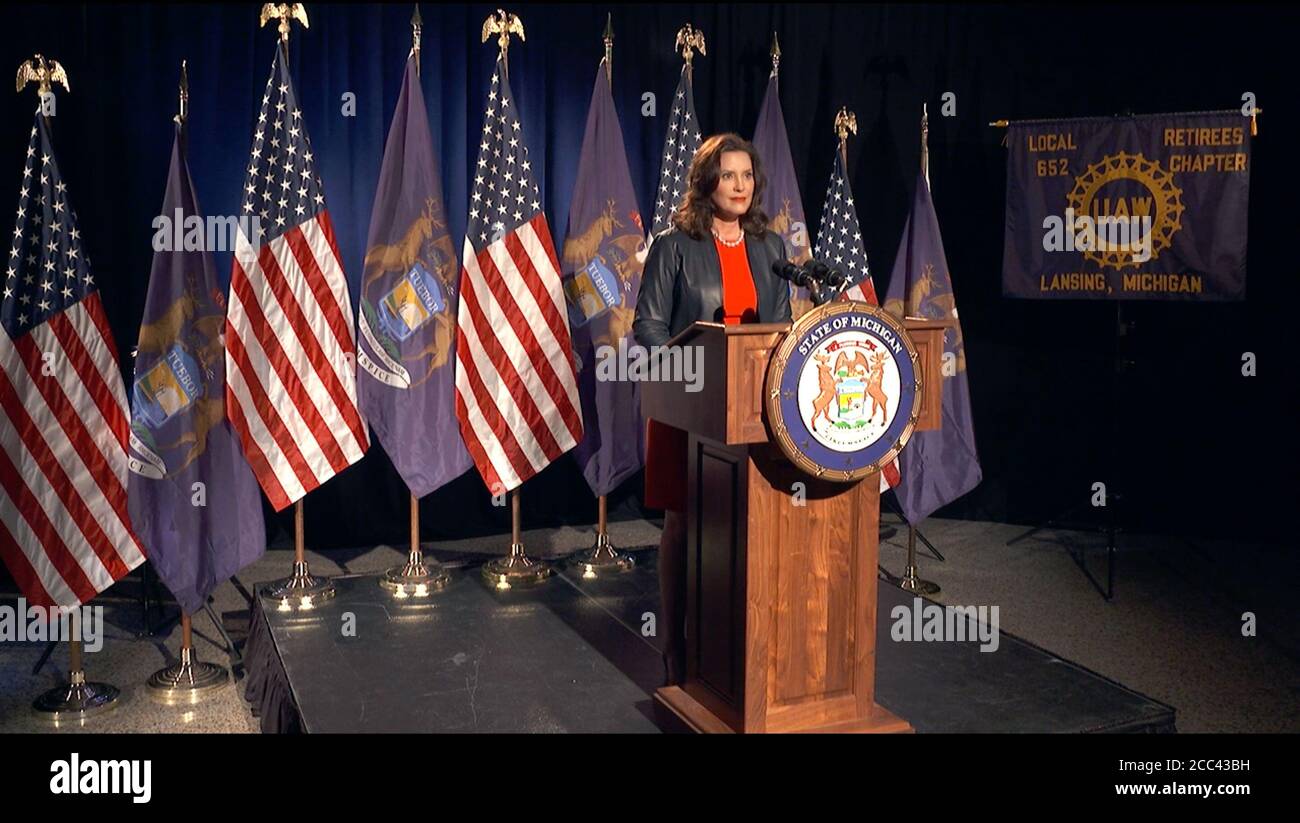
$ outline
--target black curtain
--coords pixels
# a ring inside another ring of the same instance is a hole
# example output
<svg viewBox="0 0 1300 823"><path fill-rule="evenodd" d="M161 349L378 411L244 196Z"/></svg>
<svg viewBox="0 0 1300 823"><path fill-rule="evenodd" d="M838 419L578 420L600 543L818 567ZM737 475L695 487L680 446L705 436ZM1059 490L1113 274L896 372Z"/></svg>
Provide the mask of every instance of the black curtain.
<svg viewBox="0 0 1300 823"><path fill-rule="evenodd" d="M516 4L528 41L510 46L511 75L557 247L563 238L585 116L607 11L614 15L614 92L643 217L650 215L668 107L681 62L672 49L674 33L687 20L705 32L708 55L696 57L696 102L704 132L752 132L768 74L772 32L780 38L782 100L809 224L816 227L835 145L831 122L841 104L856 110L860 132L849 144L850 171L878 291L884 293L918 165L920 105L929 103L931 180L965 331L976 435L986 480L942 515L1032 523L1087 500L1095 480L1126 491L1135 528L1279 537L1296 487L1295 366L1285 347L1297 294L1291 227L1296 173L1284 153L1296 131L1287 71L1298 30L1289 12L1237 5L1218 7L745 4ZM1006 154L992 120L1236 108L1249 91L1264 109L1253 160L1248 300L1236 304L1131 303L1124 307L1132 367L1112 381L1116 306L1102 303L1045 303L1003 299L1000 280ZM58 96L55 143L120 350L134 346L147 285L152 220L162 201L180 61L189 60L191 165L202 206L208 214L236 214L261 89L270 66L275 33L256 28L260 4L25 6L8 12L0 43L1 68L41 52L66 66L73 93ZM310 28L291 35L291 64L354 294L384 140L410 43L411 5L309 5ZM495 47L478 42L482 21L496 6L425 4L422 76L456 244L466 221L467 189ZM332 548L404 541L406 490L379 447L307 499L309 545ZM505 531L509 509L496 508L473 472L423 501L425 536L433 539ZM525 527L592 522L596 506L573 463L565 457L525 487ZM31 91L1 97L0 170L9 162L15 190L35 101ZM639 511L638 477L613 496L623 512ZM1259 357L1259 377L1241 376L1242 353ZM270 521L281 538L292 524L287 513ZM642 116L648 93L655 96L657 117ZM342 115L346 94L355 95L355 117ZM955 117L941 113L948 92L955 95ZM228 278L229 254L218 254L218 269Z"/></svg>

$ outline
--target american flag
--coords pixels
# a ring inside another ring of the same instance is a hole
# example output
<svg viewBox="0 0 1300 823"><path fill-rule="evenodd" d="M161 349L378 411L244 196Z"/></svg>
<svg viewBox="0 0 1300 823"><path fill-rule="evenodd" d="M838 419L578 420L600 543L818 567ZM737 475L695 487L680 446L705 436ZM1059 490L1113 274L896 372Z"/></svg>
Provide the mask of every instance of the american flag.
<svg viewBox="0 0 1300 823"><path fill-rule="evenodd" d="M49 123L38 111L27 149L16 222L0 308L0 403L0 525L0 555L28 601L39 606L74 606L84 604L145 560L142 548L130 526L127 504L129 418L125 392L112 336L50 140Z"/></svg>
<svg viewBox="0 0 1300 823"><path fill-rule="evenodd" d="M679 203L686 184L686 178L692 160L702 141L694 106L691 68L684 64L674 98L665 143L651 232L652 237L670 226L673 212Z"/></svg>
<svg viewBox="0 0 1300 823"><path fill-rule="evenodd" d="M474 175L463 255L458 323L456 405L462 436L485 483L496 494L516 488L582 440L582 423L565 299L556 255L503 61L499 55L492 77Z"/></svg>
<svg viewBox="0 0 1300 823"><path fill-rule="evenodd" d="M875 306L879 304L873 284L842 152L837 150L823 208L814 258L842 269L852 285L844 294L846 299L863 301Z"/></svg>
<svg viewBox="0 0 1300 823"><path fill-rule="evenodd" d="M837 149L818 231L814 258L844 271L852 285L842 294L842 299L861 301L873 305L879 305L869 268L867 257L845 164L843 152ZM880 487L882 492L897 486L901 479L897 463L893 460L880 471Z"/></svg>
<svg viewBox="0 0 1300 823"><path fill-rule="evenodd" d="M276 510L280 511L361 458L370 442L356 403L354 324L350 296L301 113L281 49L277 49L257 120L240 218L250 220L247 236L242 227L233 261L226 334L227 413L262 489Z"/></svg>

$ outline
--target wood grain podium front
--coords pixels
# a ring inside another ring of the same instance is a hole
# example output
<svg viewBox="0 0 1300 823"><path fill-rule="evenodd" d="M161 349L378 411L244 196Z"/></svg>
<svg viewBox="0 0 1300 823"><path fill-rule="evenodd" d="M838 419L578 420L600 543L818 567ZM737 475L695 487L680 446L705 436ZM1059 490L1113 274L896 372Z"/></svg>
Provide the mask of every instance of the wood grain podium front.
<svg viewBox="0 0 1300 823"><path fill-rule="evenodd" d="M854 484L819 480L797 469L772 441L764 416L764 385L770 356L791 324L724 325L698 322L671 343L699 348L697 392L685 381L646 382L641 391L643 415L689 432L687 536L687 666L683 684L657 690L655 711L701 732L907 732L911 725L875 703L875 653L880 479L875 473ZM944 321L905 321L917 350L923 391L918 430L937 427L939 367Z"/></svg>

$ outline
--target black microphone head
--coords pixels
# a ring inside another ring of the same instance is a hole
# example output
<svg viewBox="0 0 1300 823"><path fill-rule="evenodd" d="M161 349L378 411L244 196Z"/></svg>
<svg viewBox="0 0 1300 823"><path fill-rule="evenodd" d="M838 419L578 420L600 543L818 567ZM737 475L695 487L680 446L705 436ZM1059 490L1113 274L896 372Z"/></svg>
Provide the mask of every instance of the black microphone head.
<svg viewBox="0 0 1300 823"><path fill-rule="evenodd" d="M773 263L773 272L778 276L800 287L807 288L812 279L804 267L787 260L780 260Z"/></svg>
<svg viewBox="0 0 1300 823"><path fill-rule="evenodd" d="M773 273L785 280L793 282L798 275L800 270L797 265L788 260L781 259L774 262L772 266Z"/></svg>

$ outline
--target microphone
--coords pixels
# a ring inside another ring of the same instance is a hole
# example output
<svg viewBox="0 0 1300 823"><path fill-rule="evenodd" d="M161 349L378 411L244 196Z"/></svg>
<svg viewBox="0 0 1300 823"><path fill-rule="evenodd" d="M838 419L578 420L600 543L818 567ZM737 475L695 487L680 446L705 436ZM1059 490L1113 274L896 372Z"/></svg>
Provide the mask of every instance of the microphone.
<svg viewBox="0 0 1300 823"><path fill-rule="evenodd" d="M824 262L813 259L810 259L805 265L810 277L831 288L839 288L846 283L848 277L839 269L835 268Z"/></svg>
<svg viewBox="0 0 1300 823"><path fill-rule="evenodd" d="M808 270L806 266L801 266L787 260L779 260L773 263L772 269L775 274L782 279L804 288L810 288L816 280Z"/></svg>
<svg viewBox="0 0 1300 823"><path fill-rule="evenodd" d="M799 287L807 289L814 305L822 305L842 293L848 283L848 279L843 271L824 262L811 258L801 265L785 260L776 261L773 265L773 272L779 277Z"/></svg>

